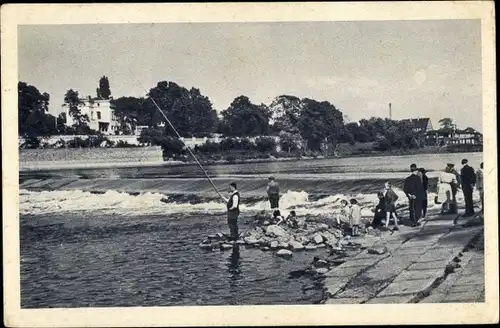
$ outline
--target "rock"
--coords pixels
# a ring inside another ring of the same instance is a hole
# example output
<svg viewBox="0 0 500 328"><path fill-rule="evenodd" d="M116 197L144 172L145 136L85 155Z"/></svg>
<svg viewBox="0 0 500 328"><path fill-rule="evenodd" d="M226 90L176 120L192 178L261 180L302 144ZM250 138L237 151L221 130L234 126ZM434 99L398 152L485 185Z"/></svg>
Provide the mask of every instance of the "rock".
<svg viewBox="0 0 500 328"><path fill-rule="evenodd" d="M199 243L199 247L205 250L210 250L212 249L212 245L211 244L207 244L201 243L200 245Z"/></svg>
<svg viewBox="0 0 500 328"><path fill-rule="evenodd" d="M275 237L284 237L288 235L286 231L282 228L276 225L271 225L267 227L266 235L271 236L272 233Z"/></svg>
<svg viewBox="0 0 500 328"><path fill-rule="evenodd" d="M326 231L329 227L328 225L324 223L320 223L318 226L318 230L322 231Z"/></svg>
<svg viewBox="0 0 500 328"><path fill-rule="evenodd" d="M366 228L367 232L369 232L373 230L373 228L374 227L370 226Z"/></svg>
<svg viewBox="0 0 500 328"><path fill-rule="evenodd" d="M324 248L327 246L324 244L319 244L315 247L320 248Z"/></svg>
<svg viewBox="0 0 500 328"><path fill-rule="evenodd" d="M236 244L240 245L245 244L245 241L241 240L237 240L236 243Z"/></svg>
<svg viewBox="0 0 500 328"><path fill-rule="evenodd" d="M220 239L224 237L224 234L220 232L216 234L216 238L219 238Z"/></svg>
<svg viewBox="0 0 500 328"><path fill-rule="evenodd" d="M290 257L292 256L292 252L289 250L282 249L280 250L276 253L277 256L284 257Z"/></svg>
<svg viewBox="0 0 500 328"><path fill-rule="evenodd" d="M268 251L271 249L268 247L262 247L261 250L264 251Z"/></svg>
<svg viewBox="0 0 500 328"><path fill-rule="evenodd" d="M373 247L368 249L367 252L370 254L381 255L386 253L388 248L380 246L378 247Z"/></svg>
<svg viewBox="0 0 500 328"><path fill-rule="evenodd" d="M319 244L323 242L323 236L319 235L321 234L316 234L313 238L314 242L317 244Z"/></svg>
<svg viewBox="0 0 500 328"><path fill-rule="evenodd" d="M258 243L258 240L256 238L252 237L246 237L245 239L244 237L244 242L249 245L254 245Z"/></svg>
<svg viewBox="0 0 500 328"><path fill-rule="evenodd" d="M224 250L231 249L232 249L233 245L229 244L224 244L226 243L222 244L221 243L220 248Z"/></svg>
<svg viewBox="0 0 500 328"><path fill-rule="evenodd" d="M218 237L214 234L210 235L207 237L210 239L215 239Z"/></svg>
<svg viewBox="0 0 500 328"><path fill-rule="evenodd" d="M300 243L305 244L309 242L308 238L304 236L300 236L298 240Z"/></svg>
<svg viewBox="0 0 500 328"><path fill-rule="evenodd" d="M292 239L289 243L289 247L290 246L292 250L300 250L304 249L304 248L303 244L297 241L293 240Z"/></svg>
<svg viewBox="0 0 500 328"><path fill-rule="evenodd" d="M279 244L278 241L272 241L269 246L271 250L272 249L277 249Z"/></svg>
<svg viewBox="0 0 500 328"><path fill-rule="evenodd" d="M306 247L305 245L305 250L316 250L317 248L317 246L313 245L307 245Z"/></svg>
<svg viewBox="0 0 500 328"><path fill-rule="evenodd" d="M269 221L267 221L267 220L263 222L263 225L268 226L270 224Z"/></svg>
<svg viewBox="0 0 500 328"><path fill-rule="evenodd" d="M285 242L280 242L278 246L278 248L286 249L290 247L289 243Z"/></svg>
<svg viewBox="0 0 500 328"><path fill-rule="evenodd" d="M329 270L329 268L325 267L321 267L323 268L316 268L315 270L317 273L324 274L328 272Z"/></svg>

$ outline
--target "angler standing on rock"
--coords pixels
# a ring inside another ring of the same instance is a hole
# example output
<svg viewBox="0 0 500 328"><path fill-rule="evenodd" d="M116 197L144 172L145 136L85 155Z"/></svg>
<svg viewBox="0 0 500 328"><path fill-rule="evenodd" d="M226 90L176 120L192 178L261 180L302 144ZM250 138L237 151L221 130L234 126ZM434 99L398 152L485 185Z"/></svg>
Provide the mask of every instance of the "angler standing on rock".
<svg viewBox="0 0 500 328"><path fill-rule="evenodd" d="M225 199L227 203L228 217L228 224L230 231L230 240L235 241L239 238L238 230L238 226L237 222L240 212L239 208L240 198L239 192L238 192L236 183L232 182L234 183L230 183L230 195L229 199Z"/></svg>
<svg viewBox="0 0 500 328"><path fill-rule="evenodd" d="M280 189L279 185L273 176L269 177L269 182L267 187L267 191L269 202L270 202L271 210L277 210L279 209L279 205Z"/></svg>

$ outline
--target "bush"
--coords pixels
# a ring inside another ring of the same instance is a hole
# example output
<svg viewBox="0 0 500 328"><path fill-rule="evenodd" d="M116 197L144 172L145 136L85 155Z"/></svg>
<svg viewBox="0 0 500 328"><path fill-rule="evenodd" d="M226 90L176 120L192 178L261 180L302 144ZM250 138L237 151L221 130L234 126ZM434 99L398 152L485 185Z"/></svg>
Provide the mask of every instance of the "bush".
<svg viewBox="0 0 500 328"><path fill-rule="evenodd" d="M138 147L137 145L128 143L127 141L119 140L118 140L114 146L114 147L119 148L127 148Z"/></svg>
<svg viewBox="0 0 500 328"><path fill-rule="evenodd" d="M378 140L374 147L376 150L383 151L389 150L391 148L391 144L390 143L387 139L383 138L379 139L381 140Z"/></svg>
<svg viewBox="0 0 500 328"><path fill-rule="evenodd" d="M256 149L256 144L255 144L247 138L242 138L244 139L240 139L239 143L236 145L237 149L242 150L248 151L252 151Z"/></svg>
<svg viewBox="0 0 500 328"><path fill-rule="evenodd" d="M21 149L36 149L41 147L42 141L40 137L32 136L26 136L24 139L24 141L20 146Z"/></svg>
<svg viewBox="0 0 500 328"><path fill-rule="evenodd" d="M218 143L210 142L212 141L207 141L207 142L201 145L196 145L193 149L197 152L208 154L210 154L218 152L220 149L220 147Z"/></svg>
<svg viewBox="0 0 500 328"><path fill-rule="evenodd" d="M276 143L274 139L273 138L265 137L258 137L255 142L257 150L264 153L276 151Z"/></svg>
<svg viewBox="0 0 500 328"><path fill-rule="evenodd" d="M236 159L237 158L233 155L227 155L229 156L225 156L227 157L224 159L230 163L234 163Z"/></svg>

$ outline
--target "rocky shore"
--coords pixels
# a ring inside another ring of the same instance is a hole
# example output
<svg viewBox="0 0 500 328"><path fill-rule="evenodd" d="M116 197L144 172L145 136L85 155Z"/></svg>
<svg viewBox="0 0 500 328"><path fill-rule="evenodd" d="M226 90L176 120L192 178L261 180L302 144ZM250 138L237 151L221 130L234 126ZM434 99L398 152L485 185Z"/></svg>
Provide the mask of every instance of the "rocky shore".
<svg viewBox="0 0 500 328"><path fill-rule="evenodd" d="M271 221L270 215L259 214L255 217L253 223L254 227L240 236L236 244L271 252L278 256L291 257L293 252L304 251L314 251L320 249L326 249L333 253L341 253L348 248L364 249L360 243L354 242L349 234L346 226L337 224L336 220L325 216L309 216L299 221L299 228L291 228L284 224L276 225L268 223ZM210 235L199 244L200 248L209 251L231 249L234 243L229 241L227 235L223 233ZM368 227L362 230L363 235L371 232L373 228ZM368 224L369 220L365 219L365 224Z"/></svg>

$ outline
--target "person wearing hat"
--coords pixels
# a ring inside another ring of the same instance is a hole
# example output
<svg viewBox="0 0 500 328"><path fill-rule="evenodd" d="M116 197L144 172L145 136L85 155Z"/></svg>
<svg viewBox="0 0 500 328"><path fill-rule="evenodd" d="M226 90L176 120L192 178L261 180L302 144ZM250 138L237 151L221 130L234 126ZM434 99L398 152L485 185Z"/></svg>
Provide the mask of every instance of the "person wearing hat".
<svg viewBox="0 0 500 328"><path fill-rule="evenodd" d="M404 182L403 190L408 198L409 202L409 206L410 218L413 227L420 225L417 221L421 218L422 212L422 207L423 201L425 197L425 192L423 183L420 177L420 172L415 165L410 166L411 175L406 178Z"/></svg>
<svg viewBox="0 0 500 328"><path fill-rule="evenodd" d="M267 188L267 193L271 208L271 210L278 210L279 208L280 187L278 183L272 175L270 178L269 176L269 182Z"/></svg>
<svg viewBox="0 0 500 328"><path fill-rule="evenodd" d="M474 169L468 165L468 159L464 159L460 162L463 166L461 170L461 184L464 195L466 206L465 212L463 216L465 217L469 217L474 215L473 201L472 197L474 186L476 183L476 175Z"/></svg>
<svg viewBox="0 0 500 328"><path fill-rule="evenodd" d="M456 171L455 166L456 165L452 163L448 163L446 171L455 175L455 180L450 183L452 192L452 199L450 213L453 214L457 214L458 212L456 197L459 188L461 183L461 178L460 174Z"/></svg>
<svg viewBox="0 0 500 328"><path fill-rule="evenodd" d="M227 220L230 232L230 240L235 241L239 238L238 227L237 220L240 213L239 207L240 201L240 195L237 189L237 184L233 181L230 185L230 192L229 190L230 195L229 199L226 198L228 218Z"/></svg>

